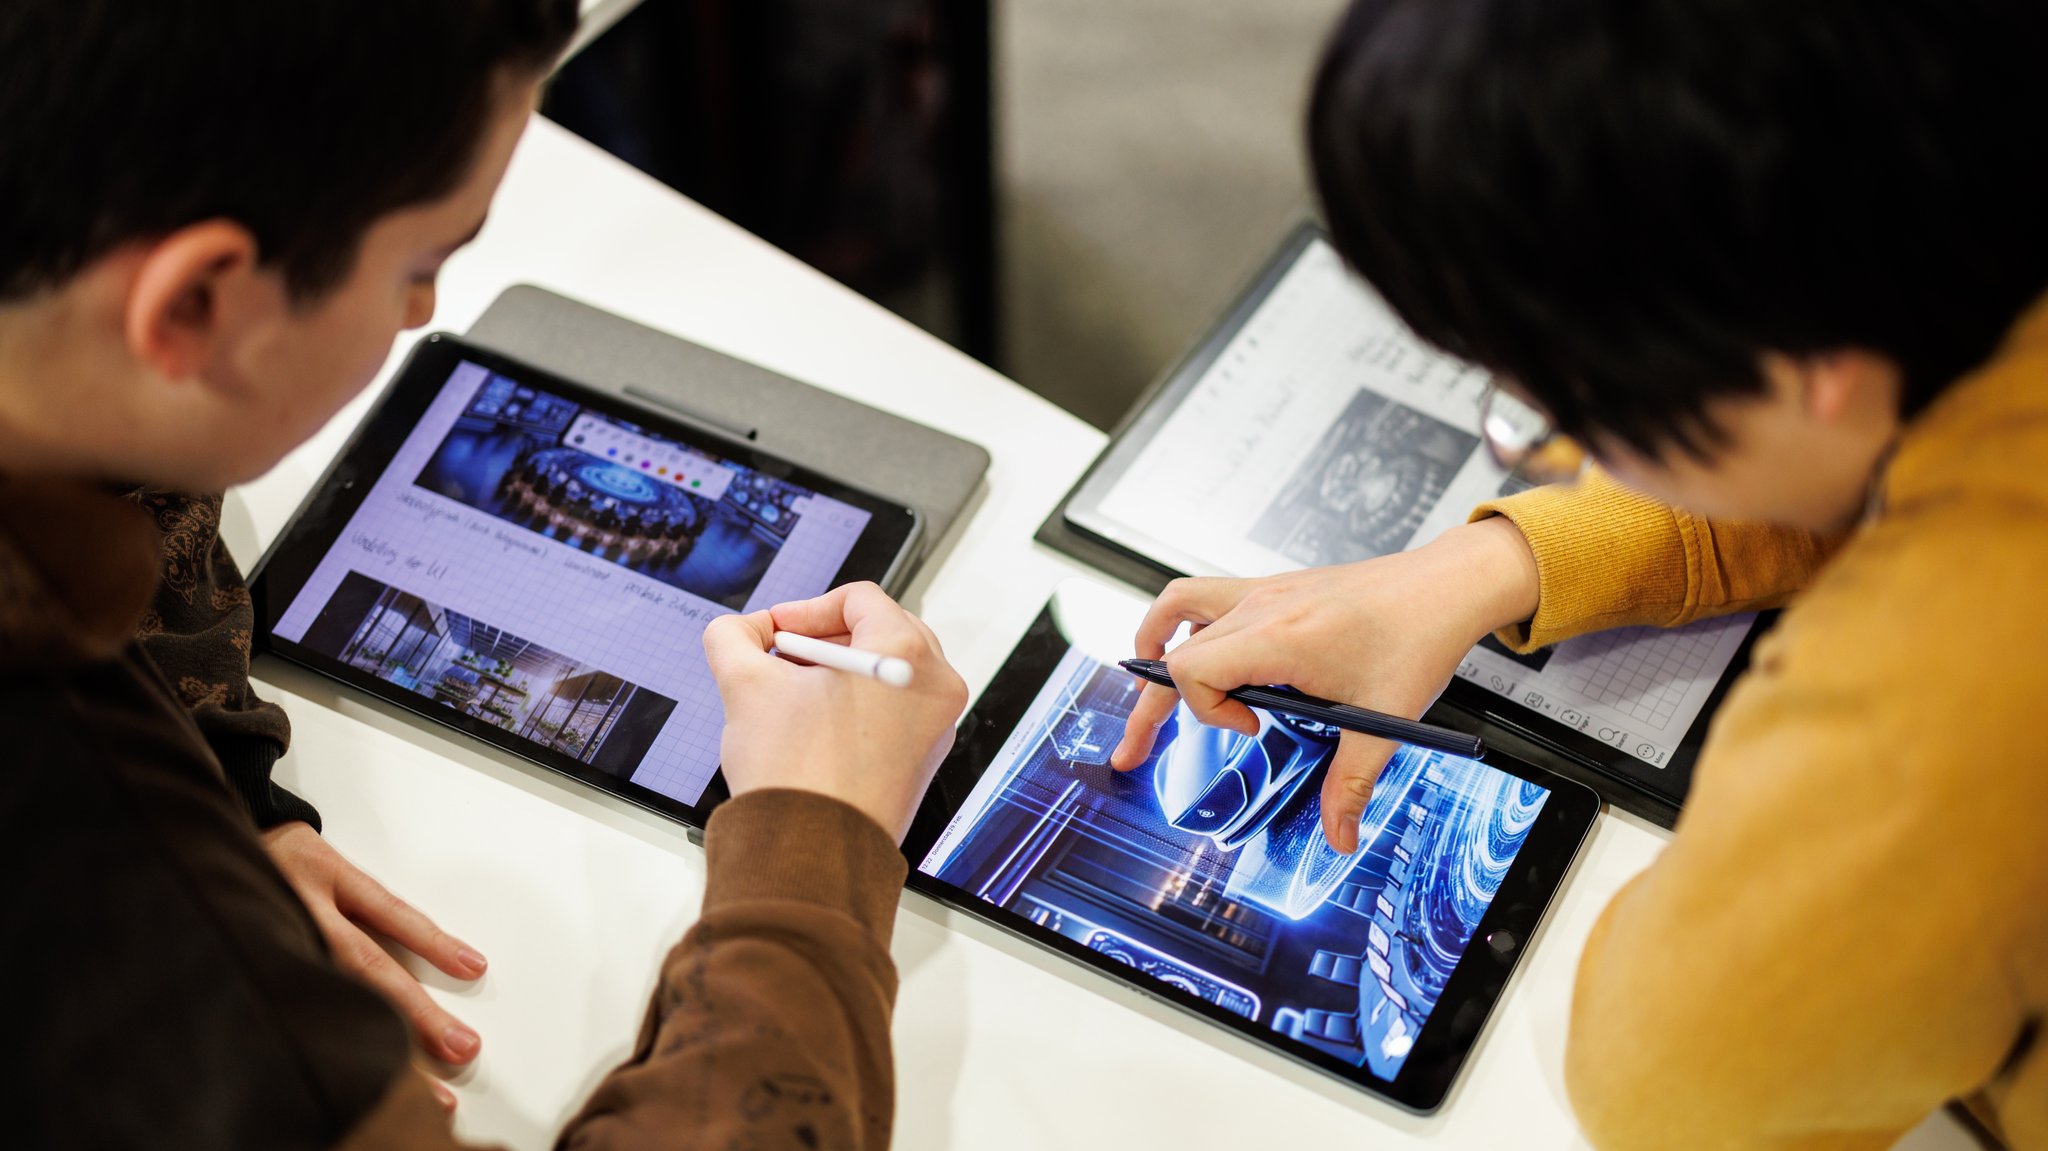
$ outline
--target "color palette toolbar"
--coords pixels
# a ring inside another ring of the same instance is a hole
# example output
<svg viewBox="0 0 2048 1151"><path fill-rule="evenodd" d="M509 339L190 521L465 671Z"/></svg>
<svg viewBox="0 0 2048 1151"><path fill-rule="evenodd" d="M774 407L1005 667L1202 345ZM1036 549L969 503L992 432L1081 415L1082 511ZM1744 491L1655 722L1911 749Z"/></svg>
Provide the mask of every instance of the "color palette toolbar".
<svg viewBox="0 0 2048 1151"><path fill-rule="evenodd" d="M735 478L734 471L700 454L675 443L628 430L596 414L586 412L578 416L563 436L564 444L676 486L708 500L721 500Z"/></svg>

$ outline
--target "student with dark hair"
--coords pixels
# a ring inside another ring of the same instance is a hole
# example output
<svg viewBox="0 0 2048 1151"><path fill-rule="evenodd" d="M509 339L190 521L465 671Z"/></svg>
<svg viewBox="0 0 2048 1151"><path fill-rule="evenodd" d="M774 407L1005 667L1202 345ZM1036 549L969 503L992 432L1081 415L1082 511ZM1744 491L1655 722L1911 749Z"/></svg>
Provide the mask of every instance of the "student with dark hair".
<svg viewBox="0 0 2048 1151"><path fill-rule="evenodd" d="M1572 443L1598 464L1580 477L1477 508L1471 523L1409 553L1262 580L1183 580L1159 598L1138 640L1153 657L1181 621L1205 625L1166 659L1203 720L1238 727L1250 717L1219 693L1243 683L1288 682L1313 693L1415 717L1439 694L1464 651L1490 631L1523 652L1588 631L1788 605L1714 723L1673 843L1605 909L1581 959L1565 1068L1573 1105L1600 1148L1879 1148L1956 1098L2014 1148L2048 1148L2048 916L2040 657L2048 638L2048 124L2038 80L2048 7L1986 0L1357 0L1332 38L1315 85L1308 133L1315 174L1335 245L1422 337L1497 374L1484 425L1498 458L1568 480ZM1326 835L1348 850L1388 746L1348 735L1325 795ZM1148 687L1115 762L1140 762L1172 697Z"/></svg>
<svg viewBox="0 0 2048 1151"><path fill-rule="evenodd" d="M453 1147L447 1118L412 1065L408 1023L427 1055L462 1063L480 1047L364 931L386 933L457 976L480 975L482 959L371 881L318 838L316 813L268 778L289 734L283 713L249 691L249 594L218 540L218 496L203 496L262 473L368 384L400 329L427 322L439 265L478 232L547 72L576 29L576 0L415 0L402 4L248 0L129 5L108 0L12 0L0 8L0 682L0 726L12 743L0 780L0 978L15 1006L0 1046L0 1103L11 1146L196 1148ZM930 631L871 585L850 585L813 601L715 620L703 640L726 707L721 762L734 797L709 822L703 916L667 958L631 1060L604 1079L562 1136L573 1147L884 1147L892 1124L890 929L905 865L896 847L965 700ZM771 656L775 628L850 639L913 662L917 686L900 690Z"/></svg>

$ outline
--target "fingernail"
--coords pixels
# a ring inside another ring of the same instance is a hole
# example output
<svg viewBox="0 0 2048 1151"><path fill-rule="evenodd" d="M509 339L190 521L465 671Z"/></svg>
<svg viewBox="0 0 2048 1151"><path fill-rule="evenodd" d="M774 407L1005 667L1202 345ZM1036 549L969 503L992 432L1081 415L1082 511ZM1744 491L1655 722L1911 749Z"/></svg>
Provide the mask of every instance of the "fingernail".
<svg viewBox="0 0 2048 1151"><path fill-rule="evenodd" d="M468 946L461 946L456 953L457 962L466 968L480 974L486 969L487 962L484 956Z"/></svg>
<svg viewBox="0 0 2048 1151"><path fill-rule="evenodd" d="M457 1098L451 1090L437 1080L429 1078L428 1084L437 1101L443 1109L451 1112L457 1107Z"/></svg>
<svg viewBox="0 0 2048 1151"><path fill-rule="evenodd" d="M473 1031L461 1025L455 1025L448 1028L444 1034L444 1043L448 1050L460 1060L466 1060L472 1057L480 1046L480 1037Z"/></svg>

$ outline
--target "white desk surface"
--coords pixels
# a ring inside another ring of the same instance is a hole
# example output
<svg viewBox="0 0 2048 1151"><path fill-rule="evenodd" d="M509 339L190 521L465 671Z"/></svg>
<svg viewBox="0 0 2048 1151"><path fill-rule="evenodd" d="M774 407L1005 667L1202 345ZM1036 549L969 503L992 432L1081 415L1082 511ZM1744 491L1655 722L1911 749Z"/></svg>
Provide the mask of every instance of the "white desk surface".
<svg viewBox="0 0 2048 1151"><path fill-rule="evenodd" d="M1664 834L1630 817L1607 815L1450 1101L1435 1118L1413 1118L918 896L905 896L893 943L903 982L894 1026L899 1073L898 1148L1266 1147L1278 1132L1298 1147L1580 1148L1560 1079L1569 990L1576 957L1600 907L1664 842ZM313 677L265 663L264 689L289 710L296 737L277 777L321 808L332 843L490 957L489 975L466 988L413 961L437 996L485 1037L481 1059L455 1082L462 1135L539 1151L632 1040L660 958L696 915L705 863L679 826L510 757L388 718ZM984 686L1058 581L1084 569L1030 541L1033 532L1104 443L1101 434L771 247L544 121L537 120L523 143L482 238L447 266L434 328L463 331L505 286L531 281L981 443L993 454L988 497L939 571L924 574L910 594L974 689ZM247 565L275 535L365 409L366 396L268 476L233 493L226 516L227 542ZM1913 1148L1972 1145L1941 1120L1908 1140Z"/></svg>

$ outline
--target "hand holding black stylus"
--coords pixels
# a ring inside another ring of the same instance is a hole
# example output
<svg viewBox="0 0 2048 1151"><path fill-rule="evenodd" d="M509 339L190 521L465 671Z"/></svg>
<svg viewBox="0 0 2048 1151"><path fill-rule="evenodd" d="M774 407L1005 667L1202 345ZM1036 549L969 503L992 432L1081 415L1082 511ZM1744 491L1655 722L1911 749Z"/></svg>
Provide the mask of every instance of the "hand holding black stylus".
<svg viewBox="0 0 2048 1151"><path fill-rule="evenodd" d="M1225 692L1226 697L1253 707L1333 725L1342 729L1472 759L1481 759L1486 751L1480 738L1445 728L1311 696L1286 687L1244 686ZM1176 687L1164 660L1130 659L1120 661L1119 666L1139 678L1172 689Z"/></svg>

